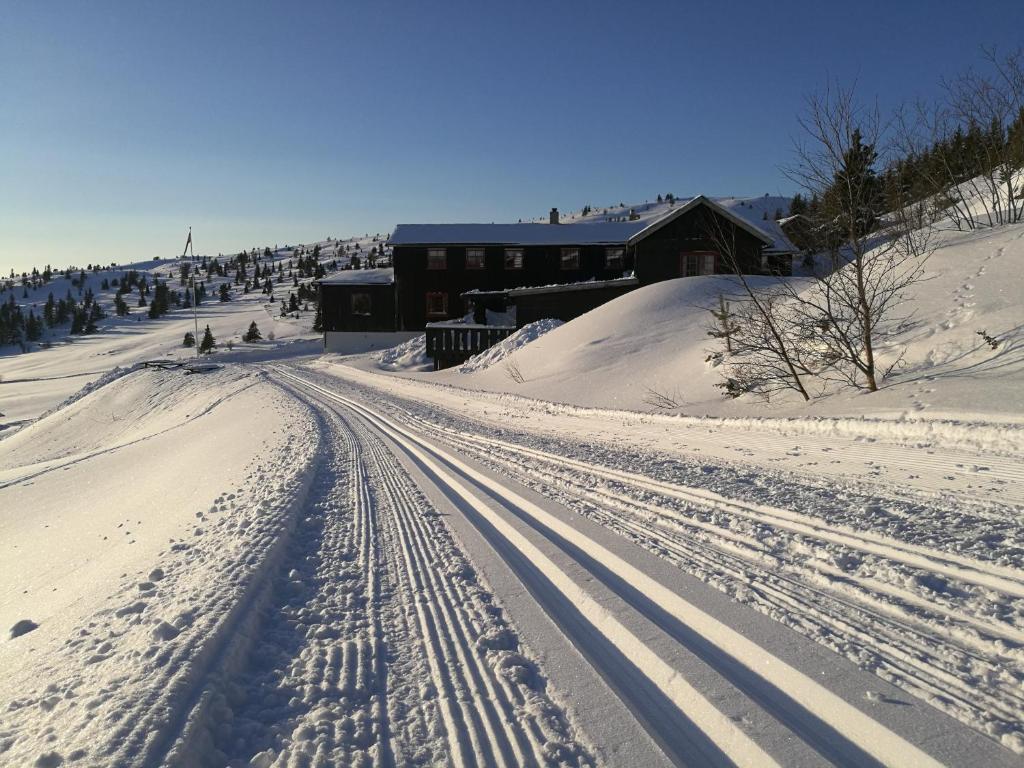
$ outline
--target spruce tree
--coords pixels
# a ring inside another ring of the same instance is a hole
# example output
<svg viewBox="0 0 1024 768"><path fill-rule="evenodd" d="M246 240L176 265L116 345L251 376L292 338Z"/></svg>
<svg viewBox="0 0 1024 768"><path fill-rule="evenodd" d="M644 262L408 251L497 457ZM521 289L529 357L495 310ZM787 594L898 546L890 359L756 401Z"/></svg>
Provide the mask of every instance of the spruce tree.
<svg viewBox="0 0 1024 768"><path fill-rule="evenodd" d="M254 342L260 340L262 338L256 322L252 321L247 331L243 337L243 341L248 342Z"/></svg>
<svg viewBox="0 0 1024 768"><path fill-rule="evenodd" d="M204 332L203 337L200 343L199 350L200 353L207 354L211 352L215 346L215 339L208 325L207 325Z"/></svg>
<svg viewBox="0 0 1024 768"><path fill-rule="evenodd" d="M183 342L183 346L187 348L191 348L195 346L195 335L190 331L185 333Z"/></svg>

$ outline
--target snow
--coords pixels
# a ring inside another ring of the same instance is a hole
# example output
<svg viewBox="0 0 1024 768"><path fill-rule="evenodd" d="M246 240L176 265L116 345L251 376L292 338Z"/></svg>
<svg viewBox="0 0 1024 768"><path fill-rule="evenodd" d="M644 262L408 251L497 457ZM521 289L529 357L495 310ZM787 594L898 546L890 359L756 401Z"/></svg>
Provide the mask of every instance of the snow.
<svg viewBox="0 0 1024 768"><path fill-rule="evenodd" d="M510 357L523 347L563 324L559 319L544 319L526 325L498 343L471 358L457 369L461 374L469 374L488 369Z"/></svg>
<svg viewBox="0 0 1024 768"><path fill-rule="evenodd" d="M551 285L508 289L507 294L512 297L547 293L561 293L569 291L575 291L632 286L636 286L639 282L637 278L631 276L607 280L591 280L572 283L553 284Z"/></svg>
<svg viewBox="0 0 1024 768"><path fill-rule="evenodd" d="M419 335L395 347L375 353L374 358L383 370L427 370L432 369L432 362L426 352L426 335Z"/></svg>
<svg viewBox="0 0 1024 768"><path fill-rule="evenodd" d="M369 285L390 284L394 282L394 272L392 268L377 268L373 269L341 270L326 278L319 280L320 284L333 285Z"/></svg>

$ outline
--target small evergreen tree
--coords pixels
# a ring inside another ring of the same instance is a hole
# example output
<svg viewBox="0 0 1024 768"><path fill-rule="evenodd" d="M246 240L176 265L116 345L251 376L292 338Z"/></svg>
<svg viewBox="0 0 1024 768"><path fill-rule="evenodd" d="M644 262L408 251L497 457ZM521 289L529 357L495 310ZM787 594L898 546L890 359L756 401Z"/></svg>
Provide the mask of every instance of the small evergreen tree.
<svg viewBox="0 0 1024 768"><path fill-rule="evenodd" d="M208 325L207 325L204 332L203 337L200 343L199 350L200 353L207 354L211 353L216 344L215 339Z"/></svg>
<svg viewBox="0 0 1024 768"><path fill-rule="evenodd" d="M194 334L191 332L186 332L184 336L183 346L187 348L193 348L196 342Z"/></svg>
<svg viewBox="0 0 1024 768"><path fill-rule="evenodd" d="M256 322L252 321L247 331L243 337L243 341L251 343L260 340L262 338Z"/></svg>

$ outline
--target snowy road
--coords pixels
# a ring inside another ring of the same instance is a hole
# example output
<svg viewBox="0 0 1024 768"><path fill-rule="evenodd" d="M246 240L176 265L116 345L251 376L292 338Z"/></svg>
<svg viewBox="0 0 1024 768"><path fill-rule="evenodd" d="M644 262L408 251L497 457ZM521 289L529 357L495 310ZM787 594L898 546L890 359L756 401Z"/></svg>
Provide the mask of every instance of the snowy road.
<svg viewBox="0 0 1024 768"><path fill-rule="evenodd" d="M1022 711L1020 692L1012 676L980 686L962 670L991 661L992 642L1017 646L1023 637L1015 626L953 605L936 604L884 581L836 586L836 565L811 559L780 569L756 535L759 525L810 542L883 560L895 568L916 569L1016 599L1024 595L1020 571L838 526L787 509L751 504L692 488L457 429L403 412L400 420L322 377L280 369L274 373L330 410L357 416L363 431L389 443L429 495L444 502L462 539L471 526L487 549L468 548L490 579L500 600L524 587L547 615L549 631L516 621L597 758L619 763L632 750L656 749L671 762L687 764L928 764L1015 763L1016 756L905 693L946 697L978 716L1013 726ZM680 572L701 567L738 580L759 596L766 613L789 614L802 623L803 636L724 599L718 592ZM853 639L879 662L875 672L902 684L898 689L832 655L805 636L830 632ZM578 679L589 676L592 691L603 685L620 704L603 713L601 724L590 722L572 689ZM548 642L560 633L580 657L571 676L551 667ZM623 719L614 728L634 741L611 748L603 736L609 716ZM696 508L743 524L726 526L678 511ZM615 535L616 530L656 544L657 558ZM590 520L572 512L573 502L590 507ZM523 486L549 489L545 497Z"/></svg>

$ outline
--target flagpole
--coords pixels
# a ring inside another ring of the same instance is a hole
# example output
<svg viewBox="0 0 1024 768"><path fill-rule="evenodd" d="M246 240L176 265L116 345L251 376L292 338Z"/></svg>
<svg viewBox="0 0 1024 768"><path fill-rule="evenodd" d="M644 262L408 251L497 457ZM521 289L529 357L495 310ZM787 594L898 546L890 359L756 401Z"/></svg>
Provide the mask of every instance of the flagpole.
<svg viewBox="0 0 1024 768"><path fill-rule="evenodd" d="M199 298L198 289L195 278L196 274L194 251L192 240L191 227L189 227L189 232L186 247L190 254L191 264L191 280L193 292L193 298L192 305L193 311L195 332L194 339L194 344L197 360L200 356L199 346L200 342L198 329L197 306ZM185 254L183 250L183 258Z"/></svg>

